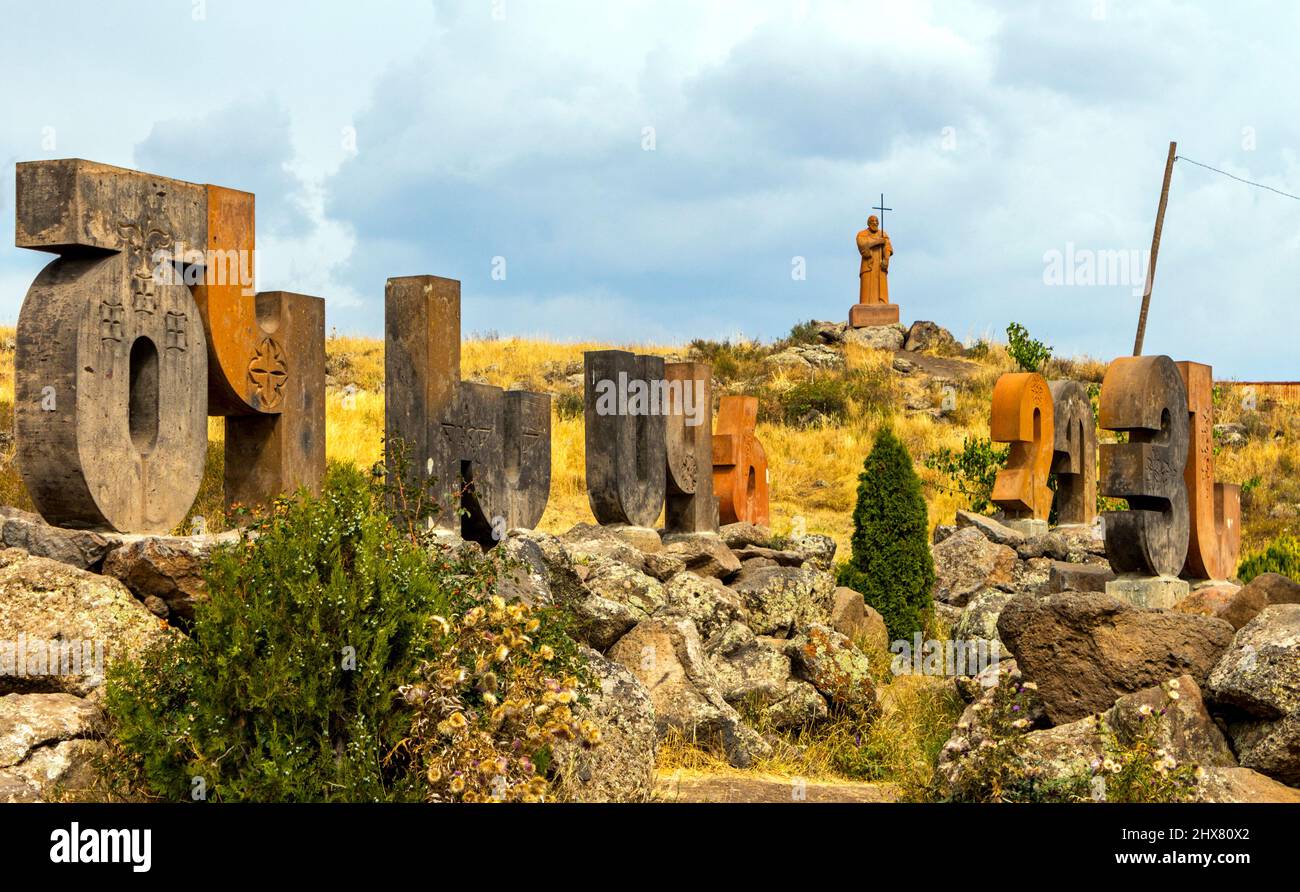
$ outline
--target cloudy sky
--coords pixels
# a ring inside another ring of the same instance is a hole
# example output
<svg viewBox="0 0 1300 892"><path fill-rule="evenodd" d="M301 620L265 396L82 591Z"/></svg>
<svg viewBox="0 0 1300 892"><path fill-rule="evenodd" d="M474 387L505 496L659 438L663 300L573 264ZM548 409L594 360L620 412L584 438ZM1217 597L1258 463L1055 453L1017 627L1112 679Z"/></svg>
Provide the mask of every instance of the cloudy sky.
<svg viewBox="0 0 1300 892"><path fill-rule="evenodd" d="M30 280L49 257L12 248L14 161L75 156L258 193L258 286L325 296L330 326L342 333L381 334L384 279L427 272L462 279L465 331L640 342L741 335L774 338L804 318L843 319L857 294L855 235L883 191L894 252L889 286L905 320L934 319L961 337L998 336L1015 319L1062 352L1110 358L1131 351L1141 286L1109 262L1146 253L1169 139L1190 159L1300 195L1300 123L1291 94L1300 77L1300 4L1114 0L902 3L513 0L294 3L229 0L88 1L7 5L0 37L0 208L0 323L13 323ZM1300 317L1300 202L1179 161L1174 171L1146 350L1212 363L1220 377L1300 379L1300 355L1293 346ZM1087 285L1087 263L1099 257L1105 282Z"/></svg>

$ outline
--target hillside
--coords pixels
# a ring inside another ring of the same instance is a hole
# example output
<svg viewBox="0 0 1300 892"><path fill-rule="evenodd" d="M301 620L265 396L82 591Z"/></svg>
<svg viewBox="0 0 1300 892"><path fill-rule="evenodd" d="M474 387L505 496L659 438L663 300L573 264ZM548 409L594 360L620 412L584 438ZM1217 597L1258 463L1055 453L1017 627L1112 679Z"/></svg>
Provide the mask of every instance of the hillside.
<svg viewBox="0 0 1300 892"><path fill-rule="evenodd" d="M771 519L773 531L785 535L801 517L808 532L832 536L842 556L847 553L857 476L875 430L888 420L910 450L925 485L931 526L952 521L954 511L971 505L945 475L924 466L925 458L944 448L959 451L967 438L987 438L991 388L999 375L1017 368L1003 344L981 341L963 347L940 334L925 351L878 349L843 337L843 325L804 322L777 343L697 341L679 346L573 343L509 338L467 339L462 346L462 374L467 380L552 393L552 493L539 529L557 533L592 519L585 492L581 378L583 351L614 346L676 359L702 359L713 364L716 395L743 393L760 397L758 435L767 450L771 475ZM1300 403L1263 397L1249 410L1229 386L1215 390L1216 420L1225 430L1218 440L1218 479L1243 484L1243 554L1262 546L1280 531L1294 531L1300 508ZM383 342L377 339L333 335L327 339L327 457L367 468L382 457L383 409ZM14 328L0 329L0 503L31 508L13 460L12 421ZM220 501L222 419L209 423L210 448L207 474L191 515L203 515L210 530L227 527ZM1051 358L1044 370L1046 376L1100 384L1106 365L1092 358ZM952 388L948 411L943 409L945 385Z"/></svg>

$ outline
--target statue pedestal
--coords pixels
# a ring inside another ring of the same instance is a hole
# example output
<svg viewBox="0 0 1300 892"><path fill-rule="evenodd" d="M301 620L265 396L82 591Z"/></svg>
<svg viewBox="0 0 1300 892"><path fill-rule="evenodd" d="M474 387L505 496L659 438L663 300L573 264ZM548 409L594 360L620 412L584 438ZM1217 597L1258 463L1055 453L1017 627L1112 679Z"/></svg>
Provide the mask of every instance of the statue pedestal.
<svg viewBox="0 0 1300 892"><path fill-rule="evenodd" d="M1136 606L1148 608L1171 608L1188 595L1190 587L1187 581L1176 577L1155 577L1121 576L1106 583L1105 590L1106 594L1123 599Z"/></svg>
<svg viewBox="0 0 1300 892"><path fill-rule="evenodd" d="M899 322L899 307L895 304L863 304L859 303L852 306L849 313L849 327L854 328L872 327L894 325Z"/></svg>

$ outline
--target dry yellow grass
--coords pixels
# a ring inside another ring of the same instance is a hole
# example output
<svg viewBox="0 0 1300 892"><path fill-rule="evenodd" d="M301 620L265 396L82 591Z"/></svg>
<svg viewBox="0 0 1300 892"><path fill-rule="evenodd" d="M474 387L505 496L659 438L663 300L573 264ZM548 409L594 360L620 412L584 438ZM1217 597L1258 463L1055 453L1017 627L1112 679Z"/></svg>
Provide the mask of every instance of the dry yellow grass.
<svg viewBox="0 0 1300 892"><path fill-rule="evenodd" d="M808 531L834 537L841 555L847 555L858 475L879 425L890 423L912 453L926 490L931 524L951 521L955 509L966 506L966 498L947 489L945 479L922 466L924 457L940 447L959 449L965 437L987 437L989 397L998 375L1015 367L1002 345L990 344L980 359L980 372L957 389L957 410L945 421L926 414L896 411L894 406L850 404L843 422L794 426L766 420L756 430L767 451L771 472L771 522L776 533L788 533L799 523ZM462 376L503 387L521 387L554 392L552 424L552 488L541 528L557 532L593 519L586 499L580 376L583 351L612 345L517 339L465 340L462 349ZM1245 424L1250 437L1244 446L1222 448L1218 458L1218 479L1256 483L1246 497L1245 547L1257 548L1278 532L1295 529L1300 502L1300 405L1263 399L1255 410L1245 410L1228 388L1221 388L1217 420ZM327 458L366 467L382 459L383 395L383 341L337 335L327 339ZM0 431L0 503L31 507L12 460L13 328L0 328ZM209 426L210 452L206 477L193 511L217 529L225 523L220 495L222 420L214 417ZM890 370L891 354L851 348L845 358L850 371L880 377L892 398L902 393ZM1104 363L1086 358L1054 361L1048 374L1066 374L1097 382L1104 373ZM806 378L808 373L778 369L756 383L776 398ZM670 357L686 353L682 347L636 345L626 348ZM729 393L746 390L747 378L720 387Z"/></svg>

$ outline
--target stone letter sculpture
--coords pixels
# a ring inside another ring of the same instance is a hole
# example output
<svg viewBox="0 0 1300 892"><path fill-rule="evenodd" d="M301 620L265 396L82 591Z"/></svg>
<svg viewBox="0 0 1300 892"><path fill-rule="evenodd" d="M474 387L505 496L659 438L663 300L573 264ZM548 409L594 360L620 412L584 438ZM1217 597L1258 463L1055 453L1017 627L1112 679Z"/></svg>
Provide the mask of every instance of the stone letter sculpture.
<svg viewBox="0 0 1300 892"><path fill-rule="evenodd" d="M746 396L723 396L720 402L718 420L712 440L713 485L718 498L719 520L724 524L743 522L764 525L769 524L768 468L765 450L755 435L758 399Z"/></svg>
<svg viewBox="0 0 1300 892"><path fill-rule="evenodd" d="M1002 375L996 382L992 398L991 437L994 441L1011 443L1010 454L1005 468L997 473L991 499L1012 519L1047 521L1051 507L1052 493L1048 483L1055 439L1053 400L1046 381L1037 373L1022 372Z"/></svg>
<svg viewBox="0 0 1300 892"><path fill-rule="evenodd" d="M60 255L37 275L21 307L16 337L15 432L20 473L38 511L52 524L151 533L167 533L183 520L201 485L207 447L207 350L200 313L188 286L171 275L156 275L158 253L202 248L205 223L203 187L82 161L48 161L17 165L16 245Z"/></svg>
<svg viewBox="0 0 1300 892"><path fill-rule="evenodd" d="M1104 429L1128 432L1128 443L1103 443L1100 447L1100 484L1102 495L1127 499L1130 510L1105 512L1106 553L1115 572L1154 576L1174 576L1183 568L1188 546L1189 522L1188 499L1183 474L1187 461L1189 431L1186 390L1175 363L1167 356L1120 357L1112 362L1104 378L1100 398L1099 423Z"/></svg>
<svg viewBox="0 0 1300 892"><path fill-rule="evenodd" d="M897 324L899 317L897 305L889 304L888 273L890 257L893 253L892 244L888 235L880 226L877 216L870 215L867 228L858 232L856 242L861 258L859 270L859 302L850 309L850 326L854 328Z"/></svg>
<svg viewBox="0 0 1300 892"><path fill-rule="evenodd" d="M718 508L713 489L712 458L712 410L711 367L707 363L684 362L665 364L669 403L666 421L666 477L665 532L682 533L716 531L718 526Z"/></svg>
<svg viewBox="0 0 1300 892"><path fill-rule="evenodd" d="M317 489L324 472L324 308L321 299L276 292L254 296L252 286L253 196L75 159L18 164L16 245L61 255L37 277L19 316L16 425L22 476L41 514L53 524L110 528L123 532L167 532L183 519L197 492L207 447L206 414L226 415L226 501L261 505L300 486Z"/></svg>
<svg viewBox="0 0 1300 892"><path fill-rule="evenodd" d="M207 273L193 291L207 332L209 414L226 416L225 433L224 489L227 502L257 505L301 487L318 493L325 469L325 313L322 299L288 292L253 292L255 237L254 195L209 184L206 188Z"/></svg>
<svg viewBox="0 0 1300 892"><path fill-rule="evenodd" d="M427 516L432 526L457 532L465 538L490 547L511 528L533 528L544 513L550 486L551 462L550 395L460 381L460 281L432 276L389 278L385 293L385 425L387 470L391 481L402 475L403 485L420 487L421 474L434 479L435 501ZM397 467L399 457L407 462L405 469Z"/></svg>
<svg viewBox="0 0 1300 892"><path fill-rule="evenodd" d="M1057 519L1059 524L1090 524L1096 516L1097 469L1097 445L1096 424L1089 396L1084 386L1077 381L1052 381L1050 385L1054 409L1054 450L1051 471L1057 475Z"/></svg>
<svg viewBox="0 0 1300 892"><path fill-rule="evenodd" d="M1190 517L1189 543L1183 575L1187 578L1225 580L1235 575L1240 551L1241 523L1240 486L1214 482L1213 423L1213 382L1211 366L1185 361L1176 363L1187 392L1189 419L1189 448L1184 474Z"/></svg>
<svg viewBox="0 0 1300 892"><path fill-rule="evenodd" d="M598 523L648 527L655 522L664 503L666 487L666 417L655 404L656 391L661 399L666 391L665 366L663 358L615 350L603 350L584 353L584 398L586 483L590 506Z"/></svg>

